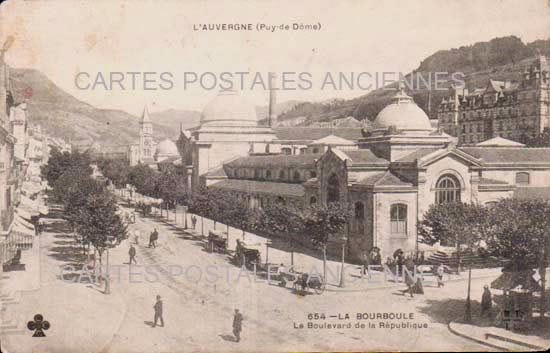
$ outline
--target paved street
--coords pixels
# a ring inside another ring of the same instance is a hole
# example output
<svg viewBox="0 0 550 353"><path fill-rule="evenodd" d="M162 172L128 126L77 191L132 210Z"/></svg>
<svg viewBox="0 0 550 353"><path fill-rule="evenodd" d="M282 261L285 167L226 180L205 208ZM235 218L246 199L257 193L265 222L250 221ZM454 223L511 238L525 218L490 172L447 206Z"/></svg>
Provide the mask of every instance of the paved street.
<svg viewBox="0 0 550 353"><path fill-rule="evenodd" d="M75 247L67 229L59 220L51 219L41 238L41 286L39 290L24 293L21 299L20 321L27 322L39 311L51 324L45 339L32 338L29 331L7 335L2 345L9 352L21 352L36 349L55 352L94 351L117 352L149 352L172 351L241 350L253 351L264 345L287 351L312 350L359 350L367 347L371 350L410 350L416 347L430 347L434 350L485 350L489 349L451 334L445 326L448 320L461 314L463 307L459 300L465 298L466 282L450 281L445 288L426 287L424 296L405 297L398 291L402 286L361 291L326 291L320 295L300 296L287 289L261 282L230 264L226 255L207 253L200 242L161 220L141 217L130 228L131 232L140 231L136 265L128 266L128 251L133 235L110 253L112 295L102 294L103 287L90 283L84 278L74 284L60 278L60 265L76 264ZM379 321L400 324L405 320L372 320L377 328L368 328L368 320L355 320L357 313L413 313L414 318L404 321L410 323L408 328L401 329L379 328ZM232 340L232 313L236 307L244 314L242 340L238 344ZM165 327L152 327L154 302L157 294L163 298ZM351 323L351 327L307 329L308 314L326 314L326 319L310 320L316 324ZM159 232L158 247L147 248L148 236L155 226ZM473 300L479 300L482 286L488 279L473 280ZM367 328L354 328L357 323L367 323ZM425 325L429 328L409 328L412 324ZM306 325L305 329L295 329L300 323ZM434 346L434 334L441 338Z"/></svg>

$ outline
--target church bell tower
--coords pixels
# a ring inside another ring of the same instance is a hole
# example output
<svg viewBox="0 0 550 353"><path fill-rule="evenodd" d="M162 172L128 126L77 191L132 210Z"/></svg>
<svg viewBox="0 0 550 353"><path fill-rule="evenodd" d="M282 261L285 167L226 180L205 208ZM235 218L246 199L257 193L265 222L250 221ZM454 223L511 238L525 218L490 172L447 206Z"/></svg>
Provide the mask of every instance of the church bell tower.
<svg viewBox="0 0 550 353"><path fill-rule="evenodd" d="M139 155L140 153L139 161L144 162L153 158L153 132L152 123L150 119L148 109L145 105L140 124L140 146Z"/></svg>

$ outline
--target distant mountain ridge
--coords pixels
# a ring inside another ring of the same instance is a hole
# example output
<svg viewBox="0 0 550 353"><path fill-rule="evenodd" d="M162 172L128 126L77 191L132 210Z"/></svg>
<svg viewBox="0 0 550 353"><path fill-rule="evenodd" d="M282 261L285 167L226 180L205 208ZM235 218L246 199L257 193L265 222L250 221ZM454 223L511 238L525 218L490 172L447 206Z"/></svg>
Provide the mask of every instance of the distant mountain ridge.
<svg viewBox="0 0 550 353"><path fill-rule="evenodd" d="M463 72L465 76L465 83L468 88L485 86L490 78L500 80L520 80L522 71L531 64L537 53L550 57L550 39L540 40L525 44L517 37L509 36L458 48L438 51L421 62L418 68L411 73L413 83L418 75L426 77L428 73L443 72ZM306 118L305 125L320 121L328 121L352 116L359 120L366 118L373 121L379 111L389 104L395 92L386 88L396 88L398 84L392 84L384 89L380 88L362 96L348 100L340 99L327 102L303 102L278 117L280 121L302 117ZM426 111L431 119L437 119L437 108L442 98L447 94L446 90L434 90L433 81L431 87L417 87L409 93L420 107Z"/></svg>

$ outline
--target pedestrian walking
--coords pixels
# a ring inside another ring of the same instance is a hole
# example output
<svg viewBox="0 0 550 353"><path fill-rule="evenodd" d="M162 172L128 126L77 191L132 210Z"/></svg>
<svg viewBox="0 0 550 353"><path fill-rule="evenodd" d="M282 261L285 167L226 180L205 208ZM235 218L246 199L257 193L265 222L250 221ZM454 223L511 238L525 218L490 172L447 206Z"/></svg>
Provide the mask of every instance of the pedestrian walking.
<svg viewBox="0 0 550 353"><path fill-rule="evenodd" d="M129 264L132 264L132 260L136 265L137 263L137 262L135 258L136 256L136 250L134 246L132 245L130 245L129 254Z"/></svg>
<svg viewBox="0 0 550 353"><path fill-rule="evenodd" d="M233 320L233 333L237 342L241 341L240 340L240 335L242 328L243 315L240 313L238 309L235 309Z"/></svg>
<svg viewBox="0 0 550 353"><path fill-rule="evenodd" d="M437 268L437 282L438 288L446 285L444 283L443 280L444 271L444 266L443 264L439 264L439 265Z"/></svg>
<svg viewBox="0 0 550 353"><path fill-rule="evenodd" d="M413 279L409 273L406 273L405 276L405 283L407 287L407 289L401 291L403 294L404 295L407 293L409 293L411 298L413 297L413 294L415 290L415 283Z"/></svg>
<svg viewBox="0 0 550 353"><path fill-rule="evenodd" d="M156 302L153 307L154 309L154 322L152 328L156 327L158 319L159 320L160 319L161 326L164 327L163 312L163 303L160 295L156 295Z"/></svg>
<svg viewBox="0 0 550 353"><path fill-rule="evenodd" d="M482 316L482 317L487 313L488 317L490 314L492 306L492 294L490 290L488 285L484 285L484 291L482 296L481 305L481 312L480 316Z"/></svg>
<svg viewBox="0 0 550 353"><path fill-rule="evenodd" d="M196 225L197 221L197 219L195 215L192 215L191 219L192 223L193 230L195 230Z"/></svg>
<svg viewBox="0 0 550 353"><path fill-rule="evenodd" d="M156 228L155 228L152 234L153 246L155 249L157 244L158 243L156 243L158 239L158 233Z"/></svg>
<svg viewBox="0 0 550 353"><path fill-rule="evenodd" d="M134 234L134 241L137 246L139 243L139 237L140 233L139 230L136 230Z"/></svg>

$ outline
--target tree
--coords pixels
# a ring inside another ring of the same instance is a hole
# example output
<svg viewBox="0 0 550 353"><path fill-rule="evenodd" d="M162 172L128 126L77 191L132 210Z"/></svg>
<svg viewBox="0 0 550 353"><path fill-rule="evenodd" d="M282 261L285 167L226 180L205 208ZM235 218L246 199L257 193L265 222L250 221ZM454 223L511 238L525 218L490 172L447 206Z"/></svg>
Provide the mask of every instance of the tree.
<svg viewBox="0 0 550 353"><path fill-rule="evenodd" d="M486 238L488 248L493 254L510 260L510 269L517 272L530 269L538 268L542 287L540 306L541 314L545 312L545 303L546 269L550 252L550 211L550 202L546 200L530 200L504 199L495 204L490 210L490 231Z"/></svg>
<svg viewBox="0 0 550 353"><path fill-rule="evenodd" d="M488 230L488 209L482 205L471 203L443 203L430 206L429 210L424 215L422 221L417 224L419 241L429 245L433 245L438 242L445 244L452 244L456 245L457 263L457 271L460 272L461 258L461 248L465 247L469 249L473 249L479 245L485 234Z"/></svg>
<svg viewBox="0 0 550 353"><path fill-rule="evenodd" d="M87 201L80 214L79 221L80 226L78 230L83 234L85 238L97 251L99 255L100 275L101 276L102 255L107 248L119 243L127 234L127 229L117 213L117 203L113 196L107 192L101 192L103 193L93 194L88 197Z"/></svg>
<svg viewBox="0 0 550 353"><path fill-rule="evenodd" d="M187 193L185 181L182 176L176 173L174 169L165 169L160 173L156 174L154 182L155 186L155 193L168 207L173 208L178 203L184 203Z"/></svg>
<svg viewBox="0 0 550 353"><path fill-rule="evenodd" d="M158 173L146 165L138 164L130 169L128 176L128 182L135 187L137 192L143 195L158 198L158 194L156 186L156 176Z"/></svg>
<svg viewBox="0 0 550 353"><path fill-rule="evenodd" d="M330 203L327 205L313 205L306 209L303 216L304 218L304 232L311 239L312 244L323 251L323 269L325 280L326 278L326 249L331 236L334 236L342 232L350 217L350 211L346 206L340 203Z"/></svg>
<svg viewBox="0 0 550 353"><path fill-rule="evenodd" d="M91 164L90 157L87 153L81 153L77 151L67 152L60 152L57 148L52 148L48 161L46 165L41 166L41 177L47 180L49 185L52 186L63 173L69 169L74 168L81 169L82 173L89 175L91 175L93 171L89 164Z"/></svg>
<svg viewBox="0 0 550 353"><path fill-rule="evenodd" d="M97 164L99 169L104 176L113 182L116 187L121 188L125 187L128 182L128 178L130 170L130 167L128 161L124 159L117 159L101 158L97 160Z"/></svg>

